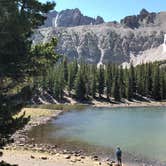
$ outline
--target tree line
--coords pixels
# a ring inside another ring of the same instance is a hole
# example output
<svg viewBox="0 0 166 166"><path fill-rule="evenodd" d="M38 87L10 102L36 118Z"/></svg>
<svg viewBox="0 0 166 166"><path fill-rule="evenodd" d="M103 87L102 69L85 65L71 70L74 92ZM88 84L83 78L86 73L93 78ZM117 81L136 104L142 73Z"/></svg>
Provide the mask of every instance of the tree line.
<svg viewBox="0 0 166 166"><path fill-rule="evenodd" d="M166 99L166 67L162 66L158 62L152 63L142 64L135 67L131 64L129 68L124 68L116 64L109 64L97 67L97 65L93 64L87 64L83 62L78 63L76 59L72 62L68 62L66 56L62 60L53 67L49 68L46 73L41 76L35 77L33 83L36 88L40 88L46 90L51 94L58 100L63 100L64 96L66 93L70 96L80 101L87 100L95 98L101 98L105 97L109 100L112 99L116 101L121 101L121 99L128 99L128 100L145 98L146 97L150 99L157 100L162 100Z"/></svg>

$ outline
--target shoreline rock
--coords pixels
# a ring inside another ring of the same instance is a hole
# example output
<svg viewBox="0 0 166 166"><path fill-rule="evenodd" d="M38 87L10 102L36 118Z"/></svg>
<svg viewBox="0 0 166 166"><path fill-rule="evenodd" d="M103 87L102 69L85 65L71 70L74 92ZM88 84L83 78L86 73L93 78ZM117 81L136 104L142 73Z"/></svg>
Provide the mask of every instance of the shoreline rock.
<svg viewBox="0 0 166 166"><path fill-rule="evenodd" d="M12 137L13 140L14 138L14 143L8 144L5 148L5 150L19 150L21 149L27 151L39 152L43 153L43 160L47 160L49 158L45 158L44 154L47 153L51 155L64 155L64 158L68 160L71 160L71 162L80 162L86 158L86 157L90 157L93 161L101 163L100 162L104 160L102 159L100 159L98 155L94 154L95 155L89 155L89 154L84 152L82 149L78 151L78 150L73 151L73 149L69 150L63 148L65 147L59 147L58 145L40 144L33 143L34 140L29 138L28 135L28 131L33 127L47 123L51 118L56 117L62 113L64 111L59 111L49 116L43 117L43 116L36 118L32 118L32 119L22 130L18 130ZM114 160L106 158L108 159L107 160L103 162L110 164L113 162L111 161L115 162ZM32 154L30 157L31 159L35 159L35 158ZM141 162L137 159L136 163L137 163ZM161 166L159 163L158 166ZM151 162L150 165L152 165Z"/></svg>

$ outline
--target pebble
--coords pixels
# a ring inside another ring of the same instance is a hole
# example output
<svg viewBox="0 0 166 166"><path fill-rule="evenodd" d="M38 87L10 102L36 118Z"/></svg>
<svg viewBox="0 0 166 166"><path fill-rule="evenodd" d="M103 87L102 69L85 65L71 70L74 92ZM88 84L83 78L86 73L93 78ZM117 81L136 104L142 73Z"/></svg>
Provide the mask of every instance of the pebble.
<svg viewBox="0 0 166 166"><path fill-rule="evenodd" d="M31 159L35 159L36 158L32 155L31 154Z"/></svg>
<svg viewBox="0 0 166 166"><path fill-rule="evenodd" d="M78 161L74 159L72 159L72 160L70 161L74 163Z"/></svg>
<svg viewBox="0 0 166 166"><path fill-rule="evenodd" d="M45 160L49 159L45 156L41 157L42 160Z"/></svg>
<svg viewBox="0 0 166 166"><path fill-rule="evenodd" d="M19 146L24 146L24 144L19 144Z"/></svg>
<svg viewBox="0 0 166 166"><path fill-rule="evenodd" d="M93 160L98 161L98 155L97 157L96 155L92 157Z"/></svg>
<svg viewBox="0 0 166 166"><path fill-rule="evenodd" d="M69 155L65 156L65 159L70 159L71 157L72 156Z"/></svg>
<svg viewBox="0 0 166 166"><path fill-rule="evenodd" d="M3 154L3 152L0 152L0 156L4 155Z"/></svg>
<svg viewBox="0 0 166 166"><path fill-rule="evenodd" d="M81 159L85 159L85 156L81 156Z"/></svg>
<svg viewBox="0 0 166 166"><path fill-rule="evenodd" d="M93 164L97 165L101 165L101 162L96 162Z"/></svg>

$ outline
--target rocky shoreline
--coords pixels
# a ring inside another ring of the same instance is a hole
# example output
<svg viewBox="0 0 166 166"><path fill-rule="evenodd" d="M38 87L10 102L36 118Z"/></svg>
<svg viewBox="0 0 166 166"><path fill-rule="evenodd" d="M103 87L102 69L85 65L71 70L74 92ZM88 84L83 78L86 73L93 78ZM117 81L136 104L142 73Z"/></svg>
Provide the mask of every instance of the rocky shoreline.
<svg viewBox="0 0 166 166"><path fill-rule="evenodd" d="M105 164L110 165L116 164L115 163L115 161L111 160L108 157L106 161L101 161L97 155L89 156L83 151L81 150L68 150L58 146L58 145L39 144L33 143L33 139L30 139L28 136L28 131L32 129L34 127L45 124L52 118L54 118L58 116L64 112L61 110L56 111L50 110L55 113L45 116L41 116L34 118L32 117L30 121L23 129L19 130L14 134L13 133L12 139L15 141L12 143L7 145L4 149L6 151L12 151L14 150L19 151L17 150L43 153L43 155L41 158L42 160L46 160L49 158L45 156L45 154L56 155L63 155L63 157L73 163L79 162L83 160L88 157L98 165L101 165L101 162L105 162ZM35 156L31 155L31 158L35 158Z"/></svg>
<svg viewBox="0 0 166 166"><path fill-rule="evenodd" d="M45 115L41 115L37 117L32 117L29 123L22 129L17 131L12 137L13 140L14 138L14 143L10 144L5 147L5 150L9 151L12 150L20 150L34 152L38 152L43 154L41 158L41 160L46 160L49 158L45 156L45 153L58 156L59 155L70 162L75 163L80 162L86 158L88 158L99 165L103 164L110 165L115 165L115 161L111 158L111 159L107 157L105 158L101 158L100 155L93 153L94 154L89 154L80 148L78 151L78 149L66 148L59 145L42 144L38 144L34 142L33 138L29 138L28 135L28 131L33 127L45 124L54 117L54 118L58 116L63 113L62 109L57 111L51 110L51 114ZM131 166L129 165L135 166L139 166L145 163L143 159L142 161L141 158L137 158L133 155L132 157L131 155L132 160L136 162L132 163L128 163L125 165ZM150 161L146 160L146 165L164 166L164 164L160 163L157 161ZM32 152L31 159L36 158L34 157Z"/></svg>

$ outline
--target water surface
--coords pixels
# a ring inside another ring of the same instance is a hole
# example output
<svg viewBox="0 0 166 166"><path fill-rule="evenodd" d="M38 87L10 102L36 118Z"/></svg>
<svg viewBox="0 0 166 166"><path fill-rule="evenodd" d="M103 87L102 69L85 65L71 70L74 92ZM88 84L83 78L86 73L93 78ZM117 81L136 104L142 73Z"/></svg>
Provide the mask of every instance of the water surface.
<svg viewBox="0 0 166 166"><path fill-rule="evenodd" d="M62 140L69 144L72 142L79 142L86 143L90 145L98 146L102 148L111 148L115 149L117 145L121 147L123 151L142 156L151 160L158 160L162 162L166 162L166 107L152 107L140 108L136 108L88 108L84 110L80 111L75 110L65 113L61 115L57 118L51 120L48 124L38 127L34 128L30 133L31 136L35 138L36 141L51 143L55 144L57 140Z"/></svg>

